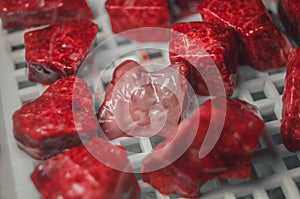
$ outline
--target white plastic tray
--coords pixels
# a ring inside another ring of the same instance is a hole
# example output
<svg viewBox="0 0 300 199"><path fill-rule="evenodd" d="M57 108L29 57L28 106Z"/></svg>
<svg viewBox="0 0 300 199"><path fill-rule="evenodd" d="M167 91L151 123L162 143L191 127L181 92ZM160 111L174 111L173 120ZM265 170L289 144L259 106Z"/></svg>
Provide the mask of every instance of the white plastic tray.
<svg viewBox="0 0 300 199"><path fill-rule="evenodd" d="M282 144L279 131L281 114L281 99L284 81L285 71L284 69L262 73L247 67L239 69L240 79L240 83L235 93L235 97L245 100L258 107L261 116L266 122L266 127L264 132L260 139L260 146L253 155L252 168L252 174L250 178L246 180L236 180L232 179L226 180L217 179L207 182L201 189L204 195L200 198L212 199L299 199L300 181L300 168L299 153L289 153ZM38 162L31 159L23 152L17 148L12 131L12 121L11 117L15 110L19 109L24 102L34 99L45 89L42 86L28 82L25 67L23 40L24 31L12 32L12 33L2 30L0 37L0 58L1 62L0 79L0 189L0 199L39 199L39 194L35 189L29 177L35 166ZM129 155L129 158L136 170L139 166L138 163L152 148L159 140L145 138L141 139L133 138L123 138L114 142L122 145L135 152L140 152L140 154ZM100 0L90 0L89 2L95 10L97 17L96 21L101 29L98 35L98 42L102 41L112 35L108 17L103 6L104 1ZM146 199L159 198L157 199L179 198L175 195L169 196L165 196L161 195L147 184L143 183L140 176L137 174L142 193L141 198ZM126 40L118 38L109 42L104 51L108 51L122 48L126 49L131 48L133 44ZM152 50L147 50L144 52L157 61L168 63L168 55L165 51L160 53ZM272 3L268 4L274 12L276 9ZM109 73L105 81L109 81L110 75ZM135 55L134 59L139 59L139 55Z"/></svg>

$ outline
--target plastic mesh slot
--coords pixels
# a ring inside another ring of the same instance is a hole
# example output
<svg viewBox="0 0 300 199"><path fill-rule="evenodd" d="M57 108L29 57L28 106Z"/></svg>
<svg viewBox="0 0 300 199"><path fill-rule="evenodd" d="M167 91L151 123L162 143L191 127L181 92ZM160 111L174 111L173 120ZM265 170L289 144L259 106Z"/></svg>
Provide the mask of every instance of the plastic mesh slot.
<svg viewBox="0 0 300 199"><path fill-rule="evenodd" d="M295 184L299 192L300 192L300 179L294 179Z"/></svg>
<svg viewBox="0 0 300 199"><path fill-rule="evenodd" d="M279 69L275 69L267 71L268 74L271 75L282 73L283 73L287 70L285 68L281 68Z"/></svg>
<svg viewBox="0 0 300 199"><path fill-rule="evenodd" d="M124 145L123 145L126 149L127 150L129 155L133 155L137 153L141 153L142 151L141 147L140 147L139 143L134 143L136 144Z"/></svg>
<svg viewBox="0 0 300 199"><path fill-rule="evenodd" d="M122 37L118 37L116 38L117 42L118 47L119 46L126 45L132 43L132 41Z"/></svg>
<svg viewBox="0 0 300 199"><path fill-rule="evenodd" d="M274 174L274 170L273 169L268 162L260 162L262 163L258 163L253 165L257 175L260 178L264 178L270 176Z"/></svg>
<svg viewBox="0 0 300 199"><path fill-rule="evenodd" d="M170 197L170 199L177 199L182 198L182 196L177 194L172 194L168 197Z"/></svg>
<svg viewBox="0 0 300 199"><path fill-rule="evenodd" d="M254 199L253 195L251 194L247 195L238 197L235 198L237 199Z"/></svg>
<svg viewBox="0 0 300 199"><path fill-rule="evenodd" d="M16 70L26 68L27 66L25 62L21 63L15 63L14 66L15 71Z"/></svg>
<svg viewBox="0 0 300 199"><path fill-rule="evenodd" d="M25 48L24 44L20 44L20 45L13 46L12 45L11 50L14 51L20 50Z"/></svg>
<svg viewBox="0 0 300 199"><path fill-rule="evenodd" d="M262 115L263 120L266 122L268 122L273 121L278 119L274 112L272 111L271 113L263 114Z"/></svg>
<svg viewBox="0 0 300 199"><path fill-rule="evenodd" d="M277 89L277 90L280 95L282 95L284 90L284 86L283 85L275 88Z"/></svg>
<svg viewBox="0 0 300 199"><path fill-rule="evenodd" d="M266 145L263 138L261 136L259 139L258 145L259 144L257 148L256 147L257 150L261 149L266 148Z"/></svg>
<svg viewBox="0 0 300 199"><path fill-rule="evenodd" d="M149 138L152 146L154 148L165 139L162 137L156 136L151 137Z"/></svg>
<svg viewBox="0 0 300 199"><path fill-rule="evenodd" d="M149 192L148 192L144 194L143 195L142 199L157 199L156 193L153 191Z"/></svg>
<svg viewBox="0 0 300 199"><path fill-rule="evenodd" d="M8 33L10 34L18 32L25 30L23 29L11 29L7 30L7 34Z"/></svg>
<svg viewBox="0 0 300 199"><path fill-rule="evenodd" d="M28 81L29 80L26 80L22 81L18 81L18 89L28 88L29 87L35 86L38 85L34 82Z"/></svg>
<svg viewBox="0 0 300 199"><path fill-rule="evenodd" d="M260 91L256 92L250 93L253 100L256 101L263 99L266 99L267 98L264 92L265 91Z"/></svg>
<svg viewBox="0 0 300 199"><path fill-rule="evenodd" d="M272 140L273 138L274 144L278 145L281 144L282 144L283 141L282 140L281 134L279 133L272 135Z"/></svg>
<svg viewBox="0 0 300 199"><path fill-rule="evenodd" d="M150 51L150 50L147 52L150 59L158 58L162 57L162 52L160 51Z"/></svg>
<svg viewBox="0 0 300 199"><path fill-rule="evenodd" d="M135 175L138 181L143 179L142 178L142 177L140 173L135 173Z"/></svg>
<svg viewBox="0 0 300 199"><path fill-rule="evenodd" d="M283 192L281 187L277 187L275 188L274 188L266 190L266 192L270 199L284 199L286 198Z"/></svg>
<svg viewBox="0 0 300 199"><path fill-rule="evenodd" d="M206 182L204 182L206 183L202 185L200 189L201 193L203 193L210 192L219 188L218 184L218 180L216 179L214 180L210 180Z"/></svg>
<svg viewBox="0 0 300 199"><path fill-rule="evenodd" d="M24 104L32 101L38 97L40 95L37 93L31 93L20 97L21 103Z"/></svg>
<svg viewBox="0 0 300 199"><path fill-rule="evenodd" d="M257 78L257 73L256 71L249 67L245 68L247 67L243 68L240 68L239 73L240 76L242 80L247 81L252 80Z"/></svg>
<svg viewBox="0 0 300 199"><path fill-rule="evenodd" d="M231 185L236 185L244 183L250 181L249 177L248 179L238 179L230 178L228 179L227 180L228 184Z"/></svg>
<svg viewBox="0 0 300 199"><path fill-rule="evenodd" d="M284 83L282 82L274 82L274 84L276 88L276 89L280 95L282 95L284 90Z"/></svg>
<svg viewBox="0 0 300 199"><path fill-rule="evenodd" d="M99 44L101 45L97 46L97 51L100 51L108 49L108 46L104 44Z"/></svg>
<svg viewBox="0 0 300 199"><path fill-rule="evenodd" d="M300 163L298 158L297 155L291 155L293 156L284 157L283 159L284 163L288 170L296 168L300 166Z"/></svg>

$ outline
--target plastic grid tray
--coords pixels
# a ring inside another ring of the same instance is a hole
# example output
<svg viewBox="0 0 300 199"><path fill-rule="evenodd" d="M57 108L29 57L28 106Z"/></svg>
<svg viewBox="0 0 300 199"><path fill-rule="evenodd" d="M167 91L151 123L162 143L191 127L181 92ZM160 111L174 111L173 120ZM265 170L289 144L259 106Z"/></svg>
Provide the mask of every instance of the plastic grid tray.
<svg viewBox="0 0 300 199"><path fill-rule="evenodd" d="M286 150L282 143L279 130L281 114L281 98L284 84L285 70L281 69L262 73L248 67L239 68L240 82L234 94L234 98L240 98L258 107L260 115L266 122L266 128L260 139L260 147L253 153L252 164L252 174L250 178L245 180L229 179L217 179L209 181L200 189L203 194L201 198L212 199L298 199L300 187L300 168L299 153L291 153ZM1 62L0 79L0 190L0 199L38 199L39 195L31 182L29 177L38 161L33 160L17 148L12 131L12 115L22 104L34 99L40 95L45 88L38 84L27 81L26 66L24 56L23 31L10 32L2 30L0 38L0 58ZM139 169L139 162L147 153L151 152L153 148L161 140L155 138L122 138L114 141L115 144L121 144L129 150L138 154L128 154L134 169ZM100 42L112 35L108 17L104 10L103 1L99 0L90 0L91 8L101 8L93 11L98 15L96 21L100 28L96 40ZM147 199L172 199L181 197L175 195L167 196L161 195L149 185L142 182L141 176L137 174L142 193L140 198ZM130 58L139 60L141 56L146 53L151 60L155 62L168 63L168 56L167 52L149 49L133 54ZM123 38L116 37L101 49L105 52L116 49L129 49L137 45ZM112 69L103 78L104 86L110 81ZM271 5L271 9L275 10L274 4L267 4Z"/></svg>

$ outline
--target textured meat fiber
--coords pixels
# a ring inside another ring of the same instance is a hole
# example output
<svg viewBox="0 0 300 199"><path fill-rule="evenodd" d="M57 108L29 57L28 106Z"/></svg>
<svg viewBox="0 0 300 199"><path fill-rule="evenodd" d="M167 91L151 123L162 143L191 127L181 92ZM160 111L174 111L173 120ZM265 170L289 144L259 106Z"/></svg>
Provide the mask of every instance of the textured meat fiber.
<svg viewBox="0 0 300 199"><path fill-rule="evenodd" d="M0 5L0 16L2 20L2 26L7 29L17 29L33 27L44 25L52 24L58 22L63 22L75 19L77 18L94 19L93 13L88 6L85 0L63 0L65 1L57 0L13 0L15 1L7 0L1 0Z"/></svg>
<svg viewBox="0 0 300 199"><path fill-rule="evenodd" d="M238 60L238 44L237 37L234 31L229 28L225 28L220 25L206 22L191 22L187 23L178 23L173 25L171 29L170 50L170 57L171 63L182 62L186 63L190 68L191 74L189 80L196 93L200 95L221 95L219 91L225 87L226 95L231 96L236 85ZM214 86L208 90L208 84ZM211 90L215 93L210 93ZM220 83L223 81L224 85ZM202 78L205 76L205 80ZM221 88L217 86L221 85Z"/></svg>
<svg viewBox="0 0 300 199"><path fill-rule="evenodd" d="M80 65L86 56L96 36L98 29L97 25L91 21L83 19L79 19L68 22L53 25L43 29L27 32L24 37L25 43L25 53L29 76L29 81L39 82L45 84L50 84L63 77L74 74L78 71Z"/></svg>
<svg viewBox="0 0 300 199"><path fill-rule="evenodd" d="M31 176L32 180L44 199L56 199L60 196L66 199L94 199L98 198L109 199L139 199L139 187L137 182L133 173L128 173L116 170L106 165L98 159L100 155L110 156L110 159L116 164L121 164L127 167L130 167L129 163L127 159L126 152L120 153L121 148L114 146L100 138L95 137L88 142L87 147L83 146L73 148L55 157L49 159L37 166Z"/></svg>
<svg viewBox="0 0 300 199"><path fill-rule="evenodd" d="M166 136L165 132L169 132L172 128L176 127L181 118L184 107L183 103L185 99L187 84L186 80L188 71L185 65L178 64L168 67L164 70L156 71L152 73L147 72L144 68L134 61L126 61L117 67L113 75L113 79L108 86L104 102L100 108L98 114L98 120L103 131L109 139L125 136L148 136L156 133L162 136ZM168 88L173 88L176 90L171 90Z"/></svg>
<svg viewBox="0 0 300 199"><path fill-rule="evenodd" d="M19 147L35 159L46 159L62 151L67 148L73 147L81 144L81 138L84 139L95 135L98 130L99 126L93 110L92 98L88 88L84 81L74 76L70 76L59 80L53 84L37 99L24 105L14 113L13 118L14 135Z"/></svg>
<svg viewBox="0 0 300 199"><path fill-rule="evenodd" d="M150 0L106 0L105 7L110 17L111 24L113 32L118 34L128 30L139 28L152 27L156 27L167 28L169 24L169 20L168 1L164 0L158 0L154 1ZM166 40L166 31L150 30L146 30L146 31L125 33L121 34L127 37L139 41L147 41L151 36L150 41L157 41Z"/></svg>
<svg viewBox="0 0 300 199"><path fill-rule="evenodd" d="M300 44L300 1L296 0L279 0L278 5L278 10L279 16L286 29L287 33L291 35L294 38L298 45Z"/></svg>
<svg viewBox="0 0 300 199"><path fill-rule="evenodd" d="M284 35L283 35L273 23L265 7L261 0L248 0L244 1L226 0L205 0L199 4L199 9L204 21L214 22L222 25L231 27L239 33L239 37L242 43L242 58L241 62L245 63L249 62L255 68L261 71L265 71L269 69L284 67L287 62L287 58L291 45Z"/></svg>
<svg viewBox="0 0 300 199"><path fill-rule="evenodd" d="M300 119L299 115L300 111L300 91L299 93L300 87L300 78L299 80L300 72L300 48L297 48L295 52L291 56L288 63L285 81L285 87L283 95L283 103L282 118L281 133L283 140L283 142L287 149L293 152L300 150L300 127L299 123Z"/></svg>
<svg viewBox="0 0 300 199"><path fill-rule="evenodd" d="M250 167L251 153L258 145L258 139L264 127L264 123L260 118L255 115L256 111L254 107L241 100L227 100L227 105L225 121L222 131L218 140L213 148L206 156L199 158L199 150L204 141L209 126L215 127L218 122L222 121L223 109L219 108L219 104L212 106L211 99L205 103L189 117L179 124L178 128L173 130L170 136L153 150L160 153L151 153L143 162L142 172L150 170L162 161L167 162L169 158L173 156L174 152L181 150L182 144L188 137L192 136L193 126L196 126L195 121L199 121L195 138L184 153L175 161L168 166L161 169L141 174L144 181L149 183L163 194L168 194L175 193L180 194L185 197L199 197L200 193L200 186L206 181L215 177L226 178L230 177L239 178L247 178L250 174ZM215 114L211 113L216 110ZM210 133L218 133L214 131Z"/></svg>

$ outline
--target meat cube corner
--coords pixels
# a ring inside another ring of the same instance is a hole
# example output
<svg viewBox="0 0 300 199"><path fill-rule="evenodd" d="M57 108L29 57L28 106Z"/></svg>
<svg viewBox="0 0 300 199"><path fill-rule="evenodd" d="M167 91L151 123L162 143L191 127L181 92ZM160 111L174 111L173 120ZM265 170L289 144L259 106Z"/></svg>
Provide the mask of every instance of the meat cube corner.
<svg viewBox="0 0 300 199"><path fill-rule="evenodd" d="M144 41L157 42L166 42L168 39L168 31L164 29L169 27L170 22L168 6L168 2L164 0L150 1L152 0L141 0L137 1L125 0L118 1L114 0L106 0L105 7L110 17L112 32L119 34L133 40L144 42Z"/></svg>

